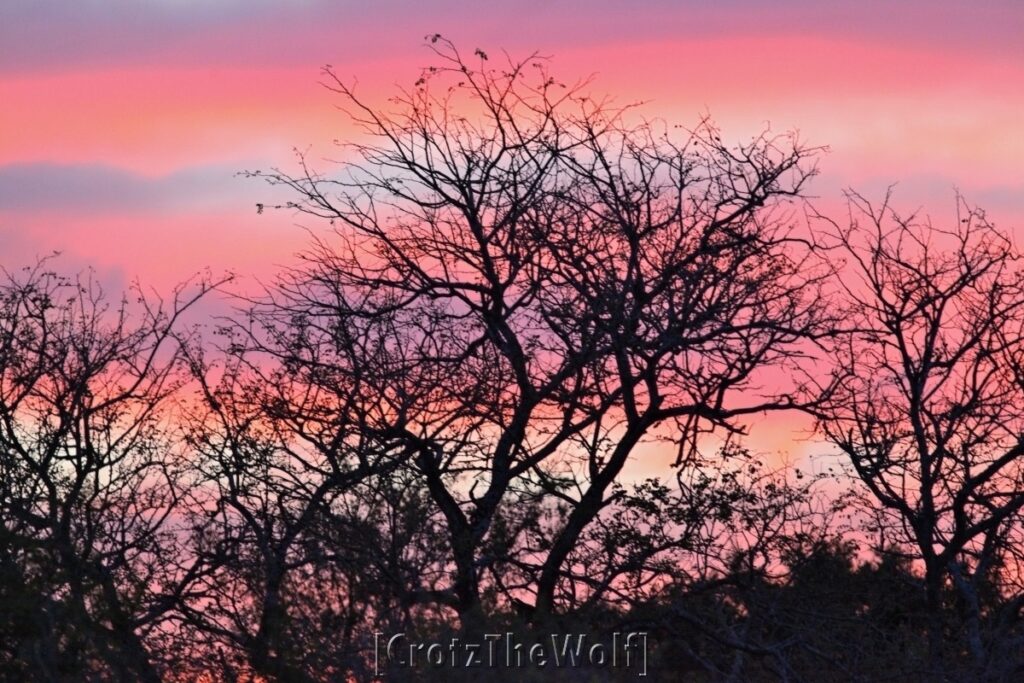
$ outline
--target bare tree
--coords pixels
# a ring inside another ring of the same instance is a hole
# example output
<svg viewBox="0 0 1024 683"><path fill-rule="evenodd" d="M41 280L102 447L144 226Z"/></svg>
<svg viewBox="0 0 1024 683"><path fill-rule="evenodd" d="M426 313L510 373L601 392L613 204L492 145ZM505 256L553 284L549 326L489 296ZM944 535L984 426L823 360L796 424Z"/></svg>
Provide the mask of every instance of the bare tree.
<svg viewBox="0 0 1024 683"><path fill-rule="evenodd" d="M434 368L414 365L417 349L395 346L396 319L385 312L371 318L346 315L346 297L331 279L309 279L285 272L259 302L249 301L239 316L217 330L224 343L215 351L208 339L188 346L188 355L201 395L189 417L188 441L206 497L196 512L194 552L207 569L182 606L184 626L194 635L201 659L216 651L224 677L257 675L280 681L345 681L362 666L374 626L381 627L409 602L401 576L430 561L429 550L414 543L421 518L407 516L416 505L401 488L402 474L398 469L414 454L406 436L421 414L433 411L432 391L441 378L424 375ZM317 310L323 300L336 307L328 316ZM407 515L397 524L390 524L393 513Z"/></svg>
<svg viewBox="0 0 1024 683"><path fill-rule="evenodd" d="M535 638L539 633L645 628L661 661L701 680L933 679L1012 680L1020 675L1024 482L1024 285L1011 241L962 201L954 227L945 230L850 194L850 222L806 227L802 199L819 150L770 130L731 146L708 119L689 129L643 119L637 108L590 97L586 81L567 86L549 76L545 58L493 62L479 49L469 58L438 35L427 36L435 64L385 106L372 106L329 70L325 78L362 134L342 147L341 165L322 175L299 154L299 170L248 173L292 193L281 209L316 224L308 251L202 339L182 318L214 286L206 280L177 289L166 303L136 288L120 300L109 299L89 275L62 279L45 262L0 280L0 678L44 680L344 681L368 678L374 631L459 637L499 626ZM848 460L866 529L878 533L877 556L869 559L836 521L847 492L821 497L822 475L772 467L742 441L751 416L805 410Z"/></svg>
<svg viewBox="0 0 1024 683"><path fill-rule="evenodd" d="M584 95L585 84L565 87L547 74L544 59L534 58L493 68L482 50L466 59L446 40L432 36L437 63L385 110L365 104L348 85L327 71L328 82L368 140L344 145L349 160L335 176L320 175L301 158L302 174L255 172L251 174L294 191L294 200L283 207L334 225L305 257L304 278L318 293L280 301L280 311L317 322L320 330L340 335L353 321L394 320L390 335L372 351L393 357L396 373L415 373L413 384L428 401L391 433L413 454L407 468L427 492L448 551L441 569L451 580L412 591L419 601L456 610L465 629L482 622L487 600L502 599L503 570L514 566L519 576L515 604L538 624L567 607L580 567L573 566L573 554L600 515L624 496L616 483L641 444L658 439L674 444L680 464L692 460L705 433L740 434L744 416L794 407L798 385L760 392L758 379L768 368L798 379L797 361L828 322L818 285L825 272L798 233L786 208L814 173L814 150L790 135L764 134L731 148L707 120L675 141L665 124L639 121L632 107L619 108ZM555 524L533 524L530 509L559 510ZM544 538L526 543L524 534L538 530Z"/></svg>
<svg viewBox="0 0 1024 683"><path fill-rule="evenodd" d="M17 273L3 272L0 287L0 535L4 637L0 656L5 678L42 681L75 680L159 681L170 651L163 648L172 607L195 570L183 548L179 514L190 493L190 478L171 415L174 395L185 378L176 338L182 314L211 287L205 283L176 290L173 302L158 302L136 290L134 299L108 300L89 274L72 280L55 275L46 261Z"/></svg>
<svg viewBox="0 0 1024 683"><path fill-rule="evenodd" d="M953 590L965 634L962 642L974 659L972 681L1012 662L984 637L983 620L998 621L984 605L984 594L1009 577L1002 571L1024 501L1024 287L1019 266L1020 256L1007 236L990 224L981 211L969 208L958 198L956 222L944 229L914 215L900 216L887 199L878 207L853 193L850 223L835 231L837 251L846 257L846 272L836 281L844 287L852 328L836 347L836 381L819 415L819 427L845 454L888 527L891 541L909 544L911 556L923 565L924 586L931 615L930 642L933 671L938 671L944 656L956 652L956 640L947 640L951 627L945 617ZM1019 591L1004 607L1016 617L1021 604Z"/></svg>

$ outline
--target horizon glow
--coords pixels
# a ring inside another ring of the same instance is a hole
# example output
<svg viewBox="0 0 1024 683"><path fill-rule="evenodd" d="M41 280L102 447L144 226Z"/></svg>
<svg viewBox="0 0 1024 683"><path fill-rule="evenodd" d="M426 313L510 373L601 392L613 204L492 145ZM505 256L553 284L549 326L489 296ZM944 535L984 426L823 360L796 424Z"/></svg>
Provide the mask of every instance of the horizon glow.
<svg viewBox="0 0 1024 683"><path fill-rule="evenodd" d="M273 203L270 187L236 175L246 169L292 166L292 148L304 149L326 172L337 155L333 142L356 134L319 80L323 64L352 81L370 102L382 102L400 86L410 85L430 58L422 37L439 31L465 50L523 58L535 51L552 58L551 72L566 82L593 76L591 91L620 103L643 101L644 115L688 126L706 113L722 127L724 140L741 140L769 124L778 132L797 128L807 143L831 147L810 190L825 210L841 210L844 187L877 199L896 182L895 204L907 210L920 209L938 223L955 220L954 187L1020 241L1024 232L1024 4L1011 0L976 3L915 0L897 5L879 0L834 6L804 0L649 3L520 1L471 10L452 0L426 7L390 1L380 3L162 0L69 2L8 0L0 9L0 266L12 270L59 249L63 268L95 267L106 281L122 285L135 278L164 291L202 268L239 273L241 284L266 281L306 244L309 221L280 211L256 215L255 202ZM777 419L762 440L764 448L804 450L790 435L780 436Z"/></svg>

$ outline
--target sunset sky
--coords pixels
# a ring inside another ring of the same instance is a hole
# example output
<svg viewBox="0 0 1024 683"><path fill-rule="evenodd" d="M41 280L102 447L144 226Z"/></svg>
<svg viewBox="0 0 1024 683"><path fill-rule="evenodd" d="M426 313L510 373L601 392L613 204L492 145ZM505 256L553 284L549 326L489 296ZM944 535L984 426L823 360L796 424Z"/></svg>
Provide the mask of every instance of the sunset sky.
<svg viewBox="0 0 1024 683"><path fill-rule="evenodd" d="M492 3L298 0L4 0L0 5L0 264L9 269L59 249L67 269L89 264L119 283L136 278L164 288L203 267L235 271L245 278L265 278L305 243L300 218L279 212L256 215L255 203L268 197L266 186L236 176L238 170L290 165L292 147L308 149L313 160L336 156L331 141L352 134L331 95L319 83L321 66L329 64L371 101L381 101L399 85L409 85L429 59L423 36L438 31L465 48L524 57L535 50L552 57L552 71L566 81L594 74L593 92L613 95L621 103L645 99L644 113L686 126L706 112L721 125L725 139L741 139L769 124L778 131L798 128L807 142L831 147L811 190L825 206L836 206L845 186L877 198L887 185L898 182L897 203L908 210L920 206L937 221L952 220L956 186L1000 226L1024 238L1024 4L1018 0L959 2L937 0L836 2L727 0L674 2L546 1Z"/></svg>
<svg viewBox="0 0 1024 683"><path fill-rule="evenodd" d="M359 79L359 91L373 101L411 82L428 59L423 35L440 31L461 46L523 56L535 50L553 57L553 72L567 80L594 74L594 92L612 94L619 102L646 100L645 113L686 125L706 111L737 140L768 123L778 131L797 127L808 142L832 147L812 192L832 202L847 185L873 194L899 181L898 200L905 208L924 207L937 221L952 214L954 185L1004 227L1024 232L1024 4L1015 1L966 3L937 1L832 3L815 0L688 2L596 2L414 3L311 0L5 0L0 6L0 250L6 267L58 248L68 261L166 285L203 266L259 275L286 261L305 239L292 217L280 213L257 216L253 204L267 195L263 185L234 176L238 170L290 164L292 147L309 149L314 160L335 154L330 141L350 133L330 94L318 84L320 67L331 63L341 77Z"/></svg>

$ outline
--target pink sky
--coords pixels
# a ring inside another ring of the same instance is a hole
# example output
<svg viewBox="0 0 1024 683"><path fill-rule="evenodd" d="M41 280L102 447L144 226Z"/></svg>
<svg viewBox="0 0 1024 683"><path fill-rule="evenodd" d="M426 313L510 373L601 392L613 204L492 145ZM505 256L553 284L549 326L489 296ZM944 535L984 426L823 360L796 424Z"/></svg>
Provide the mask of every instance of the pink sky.
<svg viewBox="0 0 1024 683"><path fill-rule="evenodd" d="M1024 3L1014 0L969 3L932 0L848 2L731 0L674 2L580 2L430 3L231 0L5 0L0 7L0 265L13 269L53 250L62 250L67 268L90 264L115 281L136 278L163 288L206 266L264 279L304 244L299 218L280 213L255 214L254 204L270 198L264 186L235 176L236 171L291 163L291 147L309 148L314 159L333 156L332 140L351 133L329 94L318 84L320 67L330 63L341 77L358 78L360 93L380 102L398 84L409 85L429 59L422 36L439 31L465 47L524 56L535 50L553 57L552 71L566 81L595 74L593 90L623 101L646 100L645 114L686 125L707 111L722 127L725 138L742 139L769 123L776 130L798 128L806 142L831 146L812 190L825 206L837 206L842 188L853 187L875 197L898 181L897 204L926 210L937 221L953 218L953 186L1019 238L1024 236ZM782 449L790 439L768 435L763 446Z"/></svg>
<svg viewBox="0 0 1024 683"><path fill-rule="evenodd" d="M769 122L777 129L799 128L807 142L831 146L813 191L830 204L847 185L872 193L899 181L899 201L907 207L922 206L938 219L951 214L954 185L1008 229L1024 231L1024 6L1019 2L822 3L805 0L778 2L510 2L497 7L440 1L427 9L413 3L238 0L8 0L0 10L0 262L10 267L57 248L73 260L165 285L205 265L264 275L302 245L304 237L286 214L255 216L254 203L267 195L262 185L233 176L238 170L289 164L291 147L310 148L315 159L332 155L331 141L350 132L318 80L320 66L331 63L341 76L359 78L360 90L372 99L385 97L396 84L409 84L428 58L422 36L440 30L463 46L523 55L536 49L553 57L553 70L565 80L595 74L594 91L613 94L619 101L646 100L645 113L687 125L706 111L736 140Z"/></svg>

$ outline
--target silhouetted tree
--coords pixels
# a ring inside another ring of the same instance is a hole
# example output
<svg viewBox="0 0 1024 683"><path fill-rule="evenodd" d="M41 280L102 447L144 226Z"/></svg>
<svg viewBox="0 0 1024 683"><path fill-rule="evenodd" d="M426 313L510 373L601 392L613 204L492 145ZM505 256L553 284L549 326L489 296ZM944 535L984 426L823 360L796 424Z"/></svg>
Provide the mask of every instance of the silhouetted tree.
<svg viewBox="0 0 1024 683"><path fill-rule="evenodd" d="M396 318L386 313L369 318L324 317L315 310L332 284L284 274L262 302L251 305L239 319L217 330L224 343L218 354L200 343L189 346L189 358L202 395L190 416L188 441L208 499L196 514L195 553L209 567L182 608L187 623L207 650L219 650L226 675L258 675L281 681L348 680L350 672L359 668L372 641L371 631L394 619L411 597L403 590L405 573L424 583L416 567L431 560L431 549L414 544L423 518L414 514L418 501L407 497L398 468L415 453L406 436L423 412L432 410L433 368L415 365L416 349L395 347ZM394 533L386 534L392 513L403 516Z"/></svg>
<svg viewBox="0 0 1024 683"><path fill-rule="evenodd" d="M191 492L187 455L182 449L172 415L174 394L185 378L178 342L181 315L210 288L202 282L190 289L178 288L172 302L158 302L136 290L132 299L109 300L89 274L73 279L59 277L46 261L16 273L3 272L0 287L0 627L0 674L6 680L62 681L67 680L158 681L173 651L165 648L169 624L179 591L197 571L183 547L179 513Z"/></svg>
<svg viewBox="0 0 1024 683"><path fill-rule="evenodd" d="M355 353L388 358L395 373L410 377L424 403L390 434L413 454L406 466L429 496L435 521L445 530L446 557L431 575L452 577L411 592L423 603L453 608L466 629L483 623L486 596L515 582L517 607L537 624L570 607L586 570L576 554L601 514L626 498L615 484L640 445L659 438L676 443L680 465L697 455L702 433L741 433L743 416L794 407L797 385L759 394L756 379L767 368L795 378L797 361L828 317L817 287L824 272L790 221L785 202L799 197L813 170L815 152L790 135L763 134L733 148L707 120L675 141L662 123L629 123L634 112L586 97L580 85L565 87L549 76L540 58L491 67L483 51L466 60L448 41L432 36L437 63L386 109L370 107L328 70L327 78L368 141L344 145L349 160L332 178L317 173L300 157L302 174L252 173L295 193L284 207L333 224L333 231L305 255L304 272L277 304L280 314L311 322L324 339L343 338L351 326L385 318L393 322L385 340ZM296 356L298 373L331 367ZM558 511L551 524L536 523L544 511Z"/></svg>
<svg viewBox="0 0 1024 683"><path fill-rule="evenodd" d="M836 282L844 287L852 329L841 337L836 349L836 381L818 415L821 429L846 455L888 528L890 541L909 544L922 567L930 619L931 665L936 677L943 668L950 675L961 648L969 652L975 667L963 676L971 680L1009 675L1004 667L1019 665L990 639L997 631L985 628L998 622L983 597L1006 576L1000 571L1011 542L1020 545L1015 535L1024 501L1024 284L1019 267L1020 257L1008 237L991 225L981 211L967 208L961 201L953 227L940 228L915 216L899 216L888 200L876 207L858 195L851 195L851 222L835 231L837 251L845 257L847 269ZM1005 607L1017 618L1021 600L1019 591ZM951 604L947 586L954 589L955 604Z"/></svg>
<svg viewBox="0 0 1024 683"><path fill-rule="evenodd" d="M948 231L850 194L850 222L805 225L802 197L819 153L792 134L763 133L731 146L708 119L688 130L652 120L551 78L542 57L493 65L480 49L469 58L436 34L428 38L435 64L384 106L371 105L328 69L327 82L360 130L343 146L341 167L322 175L300 155L298 172L249 172L291 194L278 208L312 221L310 248L202 337L183 318L214 285L205 279L177 289L167 303L134 288L121 299L107 297L89 275L61 278L47 262L0 278L0 679L49 681L313 682L375 680L371 665L375 631L433 640L505 630L530 637L644 629L657 681L1014 680L1022 674L1024 582L1024 288L1017 249L979 211L964 207ZM852 480L770 464L743 441L750 417L803 409L848 462ZM496 680L633 680L630 670L487 671ZM388 670L395 680L476 680L479 669Z"/></svg>

